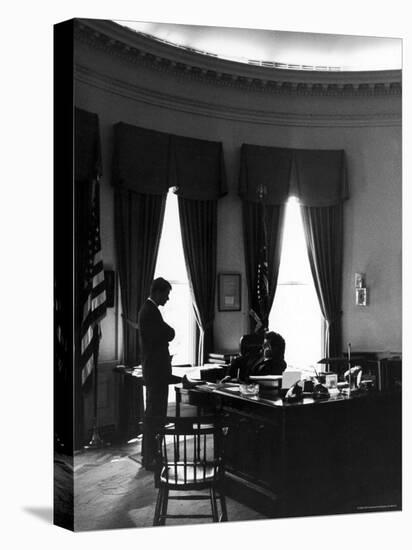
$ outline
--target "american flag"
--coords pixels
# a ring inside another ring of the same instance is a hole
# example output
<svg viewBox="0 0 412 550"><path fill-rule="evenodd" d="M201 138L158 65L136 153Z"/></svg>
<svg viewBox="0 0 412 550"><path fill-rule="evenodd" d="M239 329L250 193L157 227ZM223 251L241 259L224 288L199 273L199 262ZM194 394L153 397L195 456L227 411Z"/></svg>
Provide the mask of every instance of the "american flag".
<svg viewBox="0 0 412 550"><path fill-rule="evenodd" d="M64 329L65 321L64 310L61 297L58 294L57 284L55 279L54 284L54 320L55 326L54 339L55 361L56 359L57 372L60 374L63 370L65 366L65 358L67 357L68 347L67 336Z"/></svg>
<svg viewBox="0 0 412 550"><path fill-rule="evenodd" d="M257 332L264 326L267 315L269 290L268 283L268 267L266 246L263 243L260 250L260 255L257 272L256 292L257 300L259 307L257 324L254 330Z"/></svg>
<svg viewBox="0 0 412 550"><path fill-rule="evenodd" d="M81 353L80 357L81 365L81 375L83 385L97 364L100 338L101 334L100 327L100 322L105 315L107 307L106 300L106 289L100 239L99 217L99 185L97 180L92 181L91 196L91 207L87 237L87 255L84 275L83 288L83 310L80 335L81 341Z"/></svg>
<svg viewBox="0 0 412 550"><path fill-rule="evenodd" d="M268 299L269 290L268 285L268 267L266 246L262 244L260 255L260 260L258 265L257 282L257 296L260 307L261 316L264 316L266 314Z"/></svg>
<svg viewBox="0 0 412 550"><path fill-rule="evenodd" d="M266 322L268 314L269 285L268 276L268 265L266 239L265 220L265 215L264 208L261 204L260 212L259 229L257 243L259 247L258 256L258 260L256 277L255 296L255 308L250 310L250 314L256 323L254 331L259 332L264 328L266 328Z"/></svg>

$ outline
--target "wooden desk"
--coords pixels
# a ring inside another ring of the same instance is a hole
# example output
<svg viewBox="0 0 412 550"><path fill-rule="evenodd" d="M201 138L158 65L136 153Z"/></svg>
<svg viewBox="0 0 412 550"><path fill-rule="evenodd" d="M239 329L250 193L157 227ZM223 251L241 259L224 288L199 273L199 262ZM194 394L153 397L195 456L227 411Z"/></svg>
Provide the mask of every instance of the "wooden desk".
<svg viewBox="0 0 412 550"><path fill-rule="evenodd" d="M265 512L272 517L401 509L401 392L352 393L350 397L340 396L319 400L308 397L297 403L287 403L278 394L270 392L256 397L243 397L238 392L217 388L209 384L188 390L192 404L207 399L225 416L229 429L226 448L226 465L232 496L248 493L248 503L258 508L264 503Z"/></svg>

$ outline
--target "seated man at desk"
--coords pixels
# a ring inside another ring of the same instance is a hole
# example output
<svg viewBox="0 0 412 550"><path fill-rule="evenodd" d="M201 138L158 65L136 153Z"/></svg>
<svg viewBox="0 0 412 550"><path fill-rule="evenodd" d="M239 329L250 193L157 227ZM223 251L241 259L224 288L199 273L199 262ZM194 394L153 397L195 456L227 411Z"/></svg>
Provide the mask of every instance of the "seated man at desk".
<svg viewBox="0 0 412 550"><path fill-rule="evenodd" d="M279 334L272 331L265 333L263 344L259 353L246 353L241 355L233 360L229 368L227 376L221 382L229 381L233 378L248 382L249 376L276 375L281 375L287 366L284 359L285 347L285 342L283 337Z"/></svg>

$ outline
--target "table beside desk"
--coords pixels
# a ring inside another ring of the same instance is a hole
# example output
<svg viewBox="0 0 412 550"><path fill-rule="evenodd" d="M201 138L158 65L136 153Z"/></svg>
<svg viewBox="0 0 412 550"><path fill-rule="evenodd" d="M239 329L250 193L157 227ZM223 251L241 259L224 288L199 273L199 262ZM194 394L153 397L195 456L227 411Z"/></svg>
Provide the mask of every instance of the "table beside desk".
<svg viewBox="0 0 412 550"><path fill-rule="evenodd" d="M122 437L125 440L135 437L143 431L144 403L143 389L144 385L142 370L141 366L131 367L127 367L123 365L118 365L112 370L116 373L122 375L127 382L123 383L122 391L120 401L124 400L131 405L126 409L123 409L120 415L120 421ZM174 385L180 383L184 376L195 379L207 378L209 372L219 370L219 366L208 367L202 366L180 365L182 366L172 366L172 375L168 385ZM222 372L225 369L221 368Z"/></svg>
<svg viewBox="0 0 412 550"><path fill-rule="evenodd" d="M144 383L141 366L131 367L127 367L123 365L118 365L112 370L118 374L123 376L123 383L121 389L120 401L128 403L128 407L124 407L119 411L120 439L125 440L133 438L143 432L144 402L144 393L143 391ZM196 368L189 365L183 366L172 366L172 374L169 385L173 385L180 382L185 375L189 376L198 375Z"/></svg>
<svg viewBox="0 0 412 550"><path fill-rule="evenodd" d="M264 502L266 513L272 517L396 509L401 508L401 392L354 392L349 396L339 395L316 400L309 396L298 402L288 403L275 392L266 392L258 396L248 397L241 395L238 390L206 384L188 390L177 387L176 391L192 405L213 405L224 417L229 428L226 445L226 467L228 480L233 486L233 494L249 491L256 508Z"/></svg>

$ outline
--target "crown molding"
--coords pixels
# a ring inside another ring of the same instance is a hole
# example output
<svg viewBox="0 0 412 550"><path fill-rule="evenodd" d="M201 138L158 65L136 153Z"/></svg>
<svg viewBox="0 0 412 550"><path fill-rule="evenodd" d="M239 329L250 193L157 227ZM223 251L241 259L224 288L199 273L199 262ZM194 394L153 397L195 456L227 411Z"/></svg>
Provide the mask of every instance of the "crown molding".
<svg viewBox="0 0 412 550"><path fill-rule="evenodd" d="M249 108L206 102L194 97L184 97L175 95L155 89L139 86L96 71L87 66L76 63L75 68L75 81L98 89L110 94L122 97L161 108L203 116L243 122L271 125L318 127L328 127L335 126L344 127L401 126L401 115L381 112L353 114L332 113L326 114L316 113L299 113Z"/></svg>
<svg viewBox="0 0 412 550"><path fill-rule="evenodd" d="M302 71L272 68L250 65L209 56L163 43L108 20L74 19L74 38L96 49L104 51L110 55L120 57L132 64L141 66L218 86L225 86L260 93L312 96L349 96L354 97L396 95L400 96L402 92L402 71L323 72L319 71Z"/></svg>

